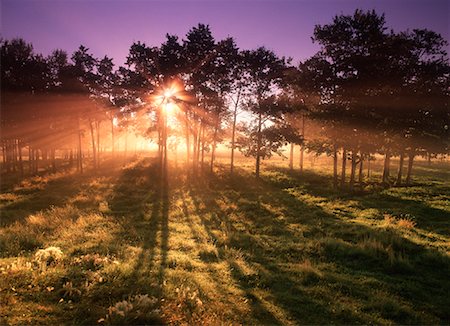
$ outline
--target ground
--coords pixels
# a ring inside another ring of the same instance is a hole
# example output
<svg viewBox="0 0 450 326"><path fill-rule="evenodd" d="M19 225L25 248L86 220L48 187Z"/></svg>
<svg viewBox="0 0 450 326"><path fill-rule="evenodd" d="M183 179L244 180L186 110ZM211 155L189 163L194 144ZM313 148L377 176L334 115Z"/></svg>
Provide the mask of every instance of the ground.
<svg viewBox="0 0 450 326"><path fill-rule="evenodd" d="M172 162L167 179L160 178L155 159L140 158L121 164L105 163L100 172L89 171L82 175L69 171L27 178L21 181L13 177L2 177L0 245L0 324L7 324L242 324L449 324L450 256L450 175L448 163L416 163L414 186L385 188L369 183L354 193L332 189L329 170L317 165L302 172L289 170L280 165L264 164L261 180L255 179L250 164L241 164L231 178L227 165L221 163L213 175L205 172L202 177L188 176L183 167Z"/></svg>

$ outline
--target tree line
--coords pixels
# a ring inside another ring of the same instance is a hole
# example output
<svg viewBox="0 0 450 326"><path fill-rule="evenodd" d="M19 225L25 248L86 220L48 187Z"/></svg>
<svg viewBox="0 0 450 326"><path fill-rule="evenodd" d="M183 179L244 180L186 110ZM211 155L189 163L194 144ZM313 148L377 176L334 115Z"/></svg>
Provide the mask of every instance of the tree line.
<svg viewBox="0 0 450 326"><path fill-rule="evenodd" d="M240 50L232 37L216 41L208 25L200 24L190 29L183 39L167 33L165 42L158 47L136 42L131 45L125 66L115 68L111 57L95 58L84 45L70 56L64 50L56 50L47 57L35 53L31 44L21 39L1 40L1 133L3 168L7 173L17 169L24 176L24 156L28 157L28 173L37 173L39 161L51 162L51 169L56 172L58 155L82 172L87 159L97 169L105 152L115 157L117 149L117 137L121 131L151 140L157 145L161 167L167 166L168 147L174 149L181 145L186 149L186 162L194 175L206 168L205 156L209 158L208 169L213 172L217 146L221 143L230 147L230 173L234 172L234 158L236 149L255 160L255 174L259 178L261 160L282 152L286 145L290 145L290 166L292 170L294 145L300 145L300 168L303 169L303 153L325 154L333 158L333 186L351 188L364 182L363 167L380 154L385 159L381 183L410 184L414 159L418 156L448 155L449 137L449 61L445 49L447 42L437 32L421 29L396 33L387 28L384 16L372 11L357 10L351 15L337 15L330 24L316 25L312 39L320 45L320 50L310 58L295 66L287 59L264 47L251 50ZM400 158L396 176L390 170L392 157ZM311 131L305 134L305 120ZM407 161L406 180L402 174ZM244 111L245 119L237 118ZM346 176L348 164L351 176Z"/></svg>

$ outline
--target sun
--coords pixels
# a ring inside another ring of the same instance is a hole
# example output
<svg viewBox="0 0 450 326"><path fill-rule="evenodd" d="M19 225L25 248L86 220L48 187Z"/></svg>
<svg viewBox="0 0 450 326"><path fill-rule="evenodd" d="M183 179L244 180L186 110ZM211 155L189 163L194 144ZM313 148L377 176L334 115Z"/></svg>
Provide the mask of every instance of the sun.
<svg viewBox="0 0 450 326"><path fill-rule="evenodd" d="M163 110L166 115L173 115L177 108L177 105L174 103L170 101L168 101L162 105Z"/></svg>
<svg viewBox="0 0 450 326"><path fill-rule="evenodd" d="M178 107L176 103L177 99L176 95L179 91L179 90L175 84L172 84L172 85L163 89L159 92L160 95L156 97L156 103L161 109L164 114L169 115L173 115L177 109Z"/></svg>

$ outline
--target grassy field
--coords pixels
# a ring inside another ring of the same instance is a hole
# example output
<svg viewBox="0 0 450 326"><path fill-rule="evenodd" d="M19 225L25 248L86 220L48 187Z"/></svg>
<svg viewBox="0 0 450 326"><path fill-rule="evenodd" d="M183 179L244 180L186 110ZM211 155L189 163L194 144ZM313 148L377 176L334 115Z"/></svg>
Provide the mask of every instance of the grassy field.
<svg viewBox="0 0 450 326"><path fill-rule="evenodd" d="M448 163L418 164L413 186L383 189L372 183L355 194L332 190L330 176L319 164L301 174L276 165L265 165L260 181L254 178L250 163L237 169L234 177L230 177L226 166L219 167L215 174L189 178L181 167L171 167L168 180L159 179L154 160L146 157L120 166L104 168L101 173L89 172L81 176L71 172L32 177L20 182L8 177L2 177L0 245L0 324L238 324L450 324L450 173Z"/></svg>

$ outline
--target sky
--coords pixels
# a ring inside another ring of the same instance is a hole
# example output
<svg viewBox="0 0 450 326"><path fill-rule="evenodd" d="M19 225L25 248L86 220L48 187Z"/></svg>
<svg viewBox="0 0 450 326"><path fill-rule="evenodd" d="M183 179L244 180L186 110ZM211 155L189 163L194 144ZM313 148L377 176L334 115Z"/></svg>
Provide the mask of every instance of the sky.
<svg viewBox="0 0 450 326"><path fill-rule="evenodd" d="M312 56L319 48L311 39L315 25L331 23L334 16L341 14L351 14L357 9L369 10L374 9L379 13L384 13L388 27L397 32L417 28L425 28L438 32L448 41L449 37L450 0L239 0L182 0L1 0L1 37L8 39L20 37L32 43L36 52L48 55L55 49L64 49L71 55L82 43L97 57L110 56L116 65L123 65L131 44L137 40L152 46L159 46L165 39L166 33L178 35L182 39L191 28L199 23L209 24L216 41L232 35L240 49L253 49L259 46L265 46L281 56L292 57L295 64Z"/></svg>

